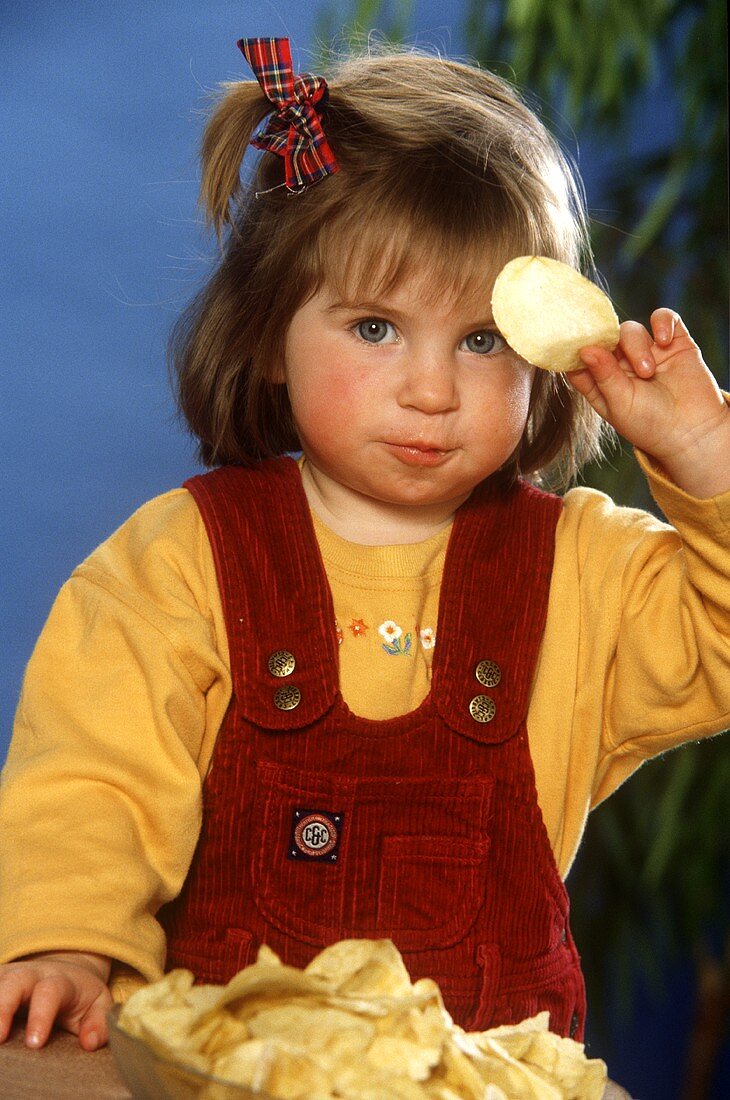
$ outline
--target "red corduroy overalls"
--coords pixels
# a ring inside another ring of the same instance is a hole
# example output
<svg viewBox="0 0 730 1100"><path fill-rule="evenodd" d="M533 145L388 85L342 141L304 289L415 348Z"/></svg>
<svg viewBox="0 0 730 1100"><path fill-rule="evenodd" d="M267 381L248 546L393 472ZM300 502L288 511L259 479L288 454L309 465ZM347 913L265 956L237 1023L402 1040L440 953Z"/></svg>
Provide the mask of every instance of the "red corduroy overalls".
<svg viewBox="0 0 730 1100"><path fill-rule="evenodd" d="M436 979L455 1021L468 1029L483 1029L549 1010L554 1032L582 1037L586 997L579 961L568 927L568 904L538 805L525 722L535 663L544 625L560 500L523 484L505 497L479 488L458 511L448 548L442 586L430 694L414 712L377 722L353 715L339 693L337 644L331 595L295 461L279 458L251 470L227 466L186 483L202 513L213 550L227 626L234 690L204 786L204 825L182 896L160 913L169 943L167 967L189 967L200 980L223 982L248 963L264 941L288 963L302 967L324 946L345 937L393 938L412 976Z"/></svg>

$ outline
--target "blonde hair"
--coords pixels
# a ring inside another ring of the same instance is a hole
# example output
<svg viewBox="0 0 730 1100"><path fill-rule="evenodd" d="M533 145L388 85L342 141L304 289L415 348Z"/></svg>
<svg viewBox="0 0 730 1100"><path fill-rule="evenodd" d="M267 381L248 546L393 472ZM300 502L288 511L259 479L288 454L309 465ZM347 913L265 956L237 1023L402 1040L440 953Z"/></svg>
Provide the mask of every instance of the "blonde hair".
<svg viewBox="0 0 730 1100"><path fill-rule="evenodd" d="M246 463L300 448L285 386L281 382L286 331L296 310L326 282L350 293L387 291L412 274L422 276L434 295L462 293L467 287L488 286L505 260L520 254L545 254L591 272L591 256L580 186L554 138L509 83L481 68L413 51L391 51L341 60L328 75L329 100L321 121L340 170L293 197L283 186L283 159L266 151L245 185L240 171L252 134L272 107L255 81L227 84L203 137L201 202L224 247L219 267L172 331L171 351L180 407L199 444L199 457L206 464ZM583 462L599 453L601 431L597 417L561 376L537 371L524 439L500 474L509 483L519 474L568 482Z"/></svg>

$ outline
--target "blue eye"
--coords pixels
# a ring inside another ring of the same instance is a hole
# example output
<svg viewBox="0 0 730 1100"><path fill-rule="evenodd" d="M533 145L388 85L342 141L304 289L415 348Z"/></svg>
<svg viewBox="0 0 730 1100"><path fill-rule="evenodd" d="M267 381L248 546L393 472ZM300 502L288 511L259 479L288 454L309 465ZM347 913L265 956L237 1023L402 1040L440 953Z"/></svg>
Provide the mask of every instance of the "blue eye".
<svg viewBox="0 0 730 1100"><path fill-rule="evenodd" d="M470 352L479 355L486 355L497 352L502 351L506 345L505 341L498 333L488 330L478 330L467 335L462 342L461 346Z"/></svg>
<svg viewBox="0 0 730 1100"><path fill-rule="evenodd" d="M357 335L367 342L373 344L379 344L393 341L396 335L393 326L388 322L374 318L369 318L358 323L355 327L355 331Z"/></svg>

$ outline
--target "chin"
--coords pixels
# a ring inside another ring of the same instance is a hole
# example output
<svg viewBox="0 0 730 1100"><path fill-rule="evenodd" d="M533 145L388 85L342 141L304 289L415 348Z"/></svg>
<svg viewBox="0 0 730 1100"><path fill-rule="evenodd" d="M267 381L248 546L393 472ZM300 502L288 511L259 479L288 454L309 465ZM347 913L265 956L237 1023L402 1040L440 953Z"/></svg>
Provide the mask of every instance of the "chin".
<svg viewBox="0 0 730 1100"><path fill-rule="evenodd" d="M427 484L415 484L403 488L391 494L381 494L379 498L383 503L390 504L394 506L415 507L442 507L451 504L455 510L472 492L474 485L449 487L441 490Z"/></svg>

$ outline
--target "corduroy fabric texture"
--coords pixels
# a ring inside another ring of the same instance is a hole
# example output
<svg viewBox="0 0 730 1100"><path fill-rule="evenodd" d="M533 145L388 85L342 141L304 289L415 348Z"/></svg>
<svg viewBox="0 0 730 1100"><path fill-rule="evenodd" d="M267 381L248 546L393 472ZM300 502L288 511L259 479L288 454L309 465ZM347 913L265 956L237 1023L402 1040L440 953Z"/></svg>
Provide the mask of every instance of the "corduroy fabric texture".
<svg viewBox="0 0 730 1100"><path fill-rule="evenodd" d="M415 712L379 722L353 716L338 691L336 638L330 593L296 463L279 458L250 470L229 466L187 482L203 516L212 546L226 615L234 688L204 789L204 829L181 897L159 915L168 934L168 966L186 966L201 980L225 981L253 958L264 941L287 962L302 967L322 946L345 937L393 938L413 977L434 977L456 1022L474 1030L511 1022L547 1008L555 1032L582 1036L586 1000L578 957L568 926L568 903L539 810L525 724L528 698L546 610L560 500L523 484L505 497L479 488L456 515L445 562L431 693ZM496 708L494 719L482 724L471 716L469 703L477 695L489 696ZM269 672L269 657L280 650L293 654L296 667L283 678ZM502 673L498 685L484 688L474 674L481 660L494 661ZM283 685L297 687L302 700L293 710L278 710L273 695ZM295 838L299 821L309 821L315 845L308 849Z"/></svg>

